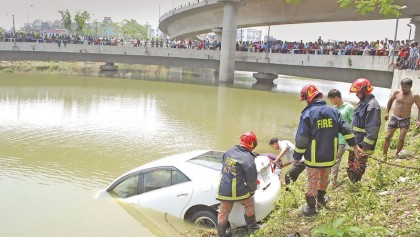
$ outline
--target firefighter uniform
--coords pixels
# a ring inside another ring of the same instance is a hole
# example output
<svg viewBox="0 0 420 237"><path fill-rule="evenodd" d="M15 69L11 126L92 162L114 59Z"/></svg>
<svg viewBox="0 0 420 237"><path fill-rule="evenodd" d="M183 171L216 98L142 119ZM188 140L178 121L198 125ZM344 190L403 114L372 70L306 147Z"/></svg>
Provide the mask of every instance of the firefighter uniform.
<svg viewBox="0 0 420 237"><path fill-rule="evenodd" d="M257 175L258 175L255 162L255 157L250 148L249 150L246 146L240 145L236 145L224 153L223 160L223 168L221 172L220 181L217 197L216 197L220 202L218 221L218 237L226 237L226 232L228 221L228 217L232 209L235 202L240 202L245 210L244 218L247 225L248 232L250 233L260 228L256 223L254 199L253 194L255 193L257 186Z"/></svg>
<svg viewBox="0 0 420 237"><path fill-rule="evenodd" d="M348 163L349 167L347 170L349 177L352 182L358 182L361 178L365 171L368 155L372 155L374 151L376 145L381 124L381 112L379 104L375 98L375 96L371 94L366 95L365 99L359 102L358 106L354 112L352 125L352 129L359 147L363 149L365 154L362 158L357 159L354 153L350 148Z"/></svg>
<svg viewBox="0 0 420 237"><path fill-rule="evenodd" d="M316 100L308 105L302 112L298 129L296 136L296 142L295 151L293 156L296 161L300 160L304 155L307 168L307 188L305 196L310 210L307 214L303 209L305 215L311 215L315 214L315 196L318 200L318 203L325 204L324 197L326 189L328 185L328 177L331 168L336 162L336 158L338 146L338 133L342 133L349 146L356 146L356 141L354 136L351 132L351 128L341 117L337 109L327 106L326 102L322 100Z"/></svg>

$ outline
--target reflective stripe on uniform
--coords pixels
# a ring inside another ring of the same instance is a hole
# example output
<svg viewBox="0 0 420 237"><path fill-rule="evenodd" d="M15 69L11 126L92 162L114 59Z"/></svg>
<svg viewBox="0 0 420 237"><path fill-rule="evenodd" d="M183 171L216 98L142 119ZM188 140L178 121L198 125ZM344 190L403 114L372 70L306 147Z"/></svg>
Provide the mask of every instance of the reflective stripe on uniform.
<svg viewBox="0 0 420 237"><path fill-rule="evenodd" d="M306 160L305 159L305 164L312 167L320 167L333 166L336 162L335 160L333 161L326 162L316 163Z"/></svg>
<svg viewBox="0 0 420 237"><path fill-rule="evenodd" d="M237 180L238 179L234 178L232 180L232 197L236 197L237 193L236 192L236 186Z"/></svg>
<svg viewBox="0 0 420 237"><path fill-rule="evenodd" d="M371 140L366 137L364 137L363 141L368 144L371 145L372 145L376 142L372 140Z"/></svg>
<svg viewBox="0 0 420 237"><path fill-rule="evenodd" d="M298 153L304 154L306 150L307 149L300 149L296 147L295 147L294 151Z"/></svg>
<svg viewBox="0 0 420 237"><path fill-rule="evenodd" d="M244 195L237 197L236 189L236 185L237 181L236 178L233 178L232 181L232 197L224 196L220 195L218 192L217 199L229 201L242 200L247 198L251 196L251 194L249 192Z"/></svg>
<svg viewBox="0 0 420 237"><path fill-rule="evenodd" d="M344 138L347 140L355 137L354 136L351 132L351 134L344 135Z"/></svg>
<svg viewBox="0 0 420 237"><path fill-rule="evenodd" d="M367 131L363 128L358 128L360 127L353 126L353 130L357 132L367 133L365 132Z"/></svg>
<svg viewBox="0 0 420 237"><path fill-rule="evenodd" d="M336 138L338 137L334 138L334 157L333 161L336 161L337 157L338 145L338 138Z"/></svg>
<svg viewBox="0 0 420 237"><path fill-rule="evenodd" d="M244 195L239 197L231 197L219 195L218 194L217 199L229 201L233 201L242 200L247 198L251 196L250 193L248 193Z"/></svg>
<svg viewBox="0 0 420 237"><path fill-rule="evenodd" d="M314 140L312 140L311 149L311 161L309 162L313 163L316 163L316 141Z"/></svg>
<svg viewBox="0 0 420 237"><path fill-rule="evenodd" d="M369 155L373 155L374 151L375 150L367 150L365 151L364 152L364 153Z"/></svg>

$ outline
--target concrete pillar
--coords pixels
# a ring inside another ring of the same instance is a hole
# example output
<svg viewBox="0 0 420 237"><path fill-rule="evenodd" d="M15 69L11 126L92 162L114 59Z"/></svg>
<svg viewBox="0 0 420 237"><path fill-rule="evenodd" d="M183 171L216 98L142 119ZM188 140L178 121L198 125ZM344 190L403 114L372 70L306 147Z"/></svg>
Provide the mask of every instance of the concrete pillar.
<svg viewBox="0 0 420 237"><path fill-rule="evenodd" d="M222 28L213 28L212 31L213 32L215 33L215 40L220 42L222 38Z"/></svg>
<svg viewBox="0 0 420 237"><path fill-rule="evenodd" d="M219 76L219 80L223 82L233 82L234 78L235 63L236 43L237 21L237 15L239 6L242 0L218 0L218 2L222 2L224 5L223 21L222 34L221 48L220 59Z"/></svg>
<svg viewBox="0 0 420 237"><path fill-rule="evenodd" d="M411 20L411 22L415 27L415 31L413 39L417 42L419 42L420 44L420 16L413 16Z"/></svg>

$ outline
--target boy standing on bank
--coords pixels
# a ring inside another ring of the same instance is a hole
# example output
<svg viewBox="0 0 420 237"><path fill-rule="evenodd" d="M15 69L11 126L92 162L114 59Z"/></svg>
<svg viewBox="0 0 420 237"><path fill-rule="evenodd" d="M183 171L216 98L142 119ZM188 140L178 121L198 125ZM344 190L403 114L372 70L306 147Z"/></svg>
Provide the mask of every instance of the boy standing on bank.
<svg viewBox="0 0 420 237"><path fill-rule="evenodd" d="M353 105L347 102L343 101L340 90L335 89L331 89L328 94L328 99L340 113L343 120L347 122L348 124L352 124L353 115L355 110ZM346 140L340 132L339 135L339 143L338 147L336 164L331 168L331 177L330 181L333 188L337 187L337 180L340 164L345 151L347 146Z"/></svg>
<svg viewBox="0 0 420 237"><path fill-rule="evenodd" d="M400 83L401 87L401 90L396 90L392 95L389 100L387 104L387 112L384 117L386 122L389 118L389 112L395 99L396 102L393 114L390 119L388 126L387 135L384 143L383 150L383 155L387 157L387 152L393 135L398 128L400 129L400 133L398 141L397 149L395 154L398 158L399 153L402 149L404 145L404 141L410 125L411 113L411 109L414 102L417 106L418 110L418 116L416 124L416 127L420 127L420 96L417 94L411 92L412 80L408 78L404 78Z"/></svg>

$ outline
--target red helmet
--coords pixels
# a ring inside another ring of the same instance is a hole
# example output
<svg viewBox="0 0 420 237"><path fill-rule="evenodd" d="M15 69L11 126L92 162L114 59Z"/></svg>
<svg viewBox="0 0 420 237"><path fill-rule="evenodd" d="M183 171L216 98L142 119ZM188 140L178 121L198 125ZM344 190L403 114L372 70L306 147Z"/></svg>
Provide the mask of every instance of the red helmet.
<svg viewBox="0 0 420 237"><path fill-rule="evenodd" d="M258 144L257 141L256 135L252 132L246 132L248 133L244 133L240 138L240 145L241 145L252 151L257 145Z"/></svg>
<svg viewBox="0 0 420 237"><path fill-rule="evenodd" d="M321 94L321 96L323 95L317 88L315 85L309 84L305 86L304 86L300 93L301 99L299 100L304 101L304 100L310 103L318 94Z"/></svg>
<svg viewBox="0 0 420 237"><path fill-rule="evenodd" d="M360 79L356 79L352 84L350 89L350 93L364 93L367 95L371 94L372 90L373 92L373 87L371 83L368 79L364 78L358 78Z"/></svg>

